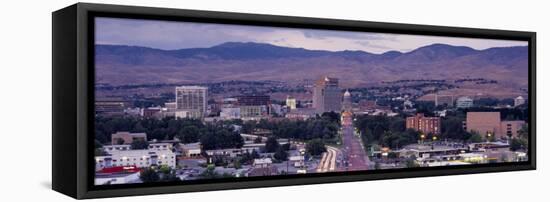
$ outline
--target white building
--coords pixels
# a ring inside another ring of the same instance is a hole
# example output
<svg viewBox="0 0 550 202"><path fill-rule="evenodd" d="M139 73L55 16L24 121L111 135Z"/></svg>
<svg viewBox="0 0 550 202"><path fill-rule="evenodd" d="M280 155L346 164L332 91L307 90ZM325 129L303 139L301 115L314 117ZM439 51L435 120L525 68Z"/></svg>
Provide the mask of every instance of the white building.
<svg viewBox="0 0 550 202"><path fill-rule="evenodd" d="M252 153L254 150L259 151L259 147L253 146L245 145L241 148L231 148L223 149L207 150L205 151L207 155L211 156L215 155L220 156L228 156L233 158L248 152L248 153Z"/></svg>
<svg viewBox="0 0 550 202"><path fill-rule="evenodd" d="M525 99L521 96L519 96L515 98L514 101L514 107L518 107L517 106L525 104Z"/></svg>
<svg viewBox="0 0 550 202"><path fill-rule="evenodd" d="M456 107L459 108L468 108L473 107L473 99L472 99L468 97L461 97L456 100Z"/></svg>
<svg viewBox="0 0 550 202"><path fill-rule="evenodd" d="M404 110L405 109L409 109L413 108L413 102L409 100L405 100L403 103Z"/></svg>
<svg viewBox="0 0 550 202"><path fill-rule="evenodd" d="M272 163L272 159L270 158L262 158L258 159L254 159L253 164L254 167L257 168L265 168L269 167Z"/></svg>
<svg viewBox="0 0 550 202"><path fill-rule="evenodd" d="M240 108L236 107L233 107L229 108L222 108L221 107L220 118L225 119L237 119L241 118L241 112Z"/></svg>
<svg viewBox="0 0 550 202"><path fill-rule="evenodd" d="M286 106L290 108L288 109L294 110L292 109L296 109L296 99L294 97L288 96L287 95L286 102Z"/></svg>
<svg viewBox="0 0 550 202"><path fill-rule="evenodd" d="M166 165L172 168L176 167L176 155L170 150L147 149L143 150L113 150L109 152L108 151L109 155L103 156L95 156L96 164L96 171L104 168L120 166L126 166L147 167L154 165Z"/></svg>

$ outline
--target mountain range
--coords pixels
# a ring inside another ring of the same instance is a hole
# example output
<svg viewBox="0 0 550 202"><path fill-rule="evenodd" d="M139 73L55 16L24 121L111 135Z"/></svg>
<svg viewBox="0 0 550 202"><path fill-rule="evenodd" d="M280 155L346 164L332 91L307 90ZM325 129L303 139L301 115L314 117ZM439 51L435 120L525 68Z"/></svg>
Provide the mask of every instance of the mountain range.
<svg viewBox="0 0 550 202"><path fill-rule="evenodd" d="M340 78L342 85L350 87L403 79L444 79L483 78L495 80L504 85L520 88L527 85L528 71L528 48L524 46L492 48L479 50L464 46L455 46L444 44L434 44L418 48L408 52L389 51L381 54L376 54L363 51L329 51L277 46L263 43L243 42L229 42L207 48L193 48L173 50L164 50L145 47L118 45L95 45L96 78L98 82L114 85L160 83L191 83L214 82L232 80L274 80L290 82L296 82L328 76Z"/></svg>

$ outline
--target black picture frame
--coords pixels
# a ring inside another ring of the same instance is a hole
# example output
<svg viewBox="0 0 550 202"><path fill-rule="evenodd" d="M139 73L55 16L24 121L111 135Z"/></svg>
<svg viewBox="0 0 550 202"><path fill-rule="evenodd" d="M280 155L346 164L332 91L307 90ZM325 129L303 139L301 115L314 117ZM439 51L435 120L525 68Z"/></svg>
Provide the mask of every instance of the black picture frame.
<svg viewBox="0 0 550 202"><path fill-rule="evenodd" d="M418 177L528 170L536 170L536 164L536 32L529 32L436 26L326 19L235 13L144 7L78 3L52 13L52 86L53 90L52 101L53 116L52 120L52 189L78 199L91 198L204 191L234 189L328 183ZM310 174L302 176L277 176L246 178L234 178L222 180L178 183L169 183L112 185L105 187L93 185L94 175L93 147L94 101L94 46L93 33L94 27L93 18L99 16L125 18L154 19L176 21L210 22L226 24L236 24L338 30L445 36L491 39L521 40L529 42L529 94L528 103L530 112L529 117L529 161L521 162L443 167L414 168L318 174Z"/></svg>

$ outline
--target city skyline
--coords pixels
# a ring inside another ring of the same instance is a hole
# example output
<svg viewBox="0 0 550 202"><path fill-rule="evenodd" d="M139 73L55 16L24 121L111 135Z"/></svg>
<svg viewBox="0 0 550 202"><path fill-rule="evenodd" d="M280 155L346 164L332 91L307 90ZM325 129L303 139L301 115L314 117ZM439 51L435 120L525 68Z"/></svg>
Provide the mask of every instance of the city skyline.
<svg viewBox="0 0 550 202"><path fill-rule="evenodd" d="M95 71L95 185L149 183L267 176L298 175L317 173L382 170L455 166L525 162L529 160L529 124L528 47L507 47L527 45L526 42L357 32L159 21L98 18L96 22ZM398 50L406 53L369 54L364 52L340 50L358 50L376 53ZM180 50L160 50L151 48L174 49Z"/></svg>

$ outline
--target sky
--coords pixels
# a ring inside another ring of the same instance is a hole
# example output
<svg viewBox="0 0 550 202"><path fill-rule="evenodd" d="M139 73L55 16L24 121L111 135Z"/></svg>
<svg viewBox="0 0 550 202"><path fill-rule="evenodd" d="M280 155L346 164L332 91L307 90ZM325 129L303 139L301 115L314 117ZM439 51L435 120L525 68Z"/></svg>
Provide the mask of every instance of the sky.
<svg viewBox="0 0 550 202"><path fill-rule="evenodd" d="M106 44L140 46L168 50L191 48L203 48L210 47L227 42L248 42L267 43L280 46L303 48L313 50L327 50L331 51L358 50L374 53L383 53L389 51L407 52L423 46L439 43L460 46L466 46L480 50L495 47L527 46L527 42L519 41L465 38L396 34L341 31L270 27L200 23L129 19L96 17L96 44Z"/></svg>

